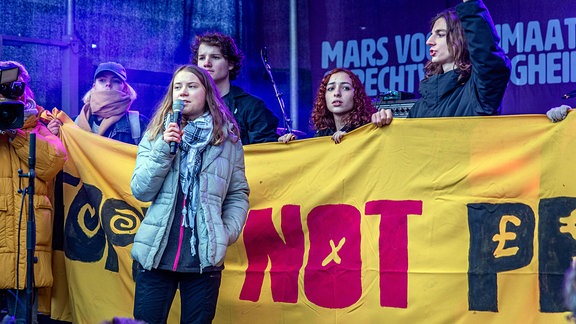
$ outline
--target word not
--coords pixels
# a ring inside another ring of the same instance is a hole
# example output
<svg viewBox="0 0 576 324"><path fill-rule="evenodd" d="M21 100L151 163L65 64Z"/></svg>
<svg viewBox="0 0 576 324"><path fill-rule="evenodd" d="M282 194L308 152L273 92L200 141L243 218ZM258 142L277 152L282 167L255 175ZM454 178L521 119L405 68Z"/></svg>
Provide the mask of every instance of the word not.
<svg viewBox="0 0 576 324"><path fill-rule="evenodd" d="M306 219L310 244L308 259L304 272L304 291L308 299L315 304L327 308L343 308L355 304L362 296L362 283L361 236L360 225L362 214L355 206L341 204L317 206L311 210ZM276 230L272 221L273 209L251 210L243 233L243 237L248 260L245 279L240 296L240 300L258 301L268 263L271 263L270 272L272 296L275 302L296 303L298 298L298 275L303 264L304 252L304 234L301 222L300 206L292 205L284 205L281 211L281 221L282 237ZM408 216L422 214L422 201L401 201L377 200L366 202L364 211L365 215L380 216L379 240L380 302L382 306L402 308L407 308L408 266Z"/></svg>

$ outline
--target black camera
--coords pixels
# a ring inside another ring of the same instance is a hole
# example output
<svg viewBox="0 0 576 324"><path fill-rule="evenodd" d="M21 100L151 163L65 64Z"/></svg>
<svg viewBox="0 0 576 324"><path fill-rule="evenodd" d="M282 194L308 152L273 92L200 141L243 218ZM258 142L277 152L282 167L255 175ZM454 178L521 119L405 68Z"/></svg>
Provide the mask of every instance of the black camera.
<svg viewBox="0 0 576 324"><path fill-rule="evenodd" d="M24 94L25 87L25 83L21 82L18 82L19 68L13 64L8 64L4 66L0 66L0 93L3 97L0 97L0 130L13 129L17 129L22 127L24 123L24 105L21 101L15 100Z"/></svg>

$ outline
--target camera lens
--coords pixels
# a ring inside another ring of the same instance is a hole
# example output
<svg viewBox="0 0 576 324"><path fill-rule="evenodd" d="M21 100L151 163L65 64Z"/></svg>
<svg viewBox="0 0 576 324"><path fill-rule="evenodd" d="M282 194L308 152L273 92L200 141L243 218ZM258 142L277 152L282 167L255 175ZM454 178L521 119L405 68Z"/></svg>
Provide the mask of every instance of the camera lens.
<svg viewBox="0 0 576 324"><path fill-rule="evenodd" d="M25 87L25 83L23 82L13 81L15 82L5 83L0 85L0 93L6 98L15 99L21 96L24 92Z"/></svg>
<svg viewBox="0 0 576 324"><path fill-rule="evenodd" d="M0 130L9 129L15 129L23 127L24 115L24 106L22 102L16 101L0 101Z"/></svg>

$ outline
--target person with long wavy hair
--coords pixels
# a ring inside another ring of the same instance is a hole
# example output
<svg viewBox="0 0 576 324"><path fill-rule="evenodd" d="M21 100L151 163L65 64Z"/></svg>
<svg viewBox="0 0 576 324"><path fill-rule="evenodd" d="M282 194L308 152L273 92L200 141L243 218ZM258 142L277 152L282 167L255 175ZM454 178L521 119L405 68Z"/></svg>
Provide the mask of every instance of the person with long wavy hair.
<svg viewBox="0 0 576 324"><path fill-rule="evenodd" d="M510 75L510 61L498 44L499 39L487 8L481 0L465 0L453 9L448 9L435 16L431 23L431 34L426 43L430 48L429 52L431 59L425 66L425 76L419 87L420 98L409 111L408 118L431 117L476 116L496 115L500 113L500 107ZM381 110L372 116L372 122L378 127L390 124L393 116L389 110Z"/></svg>
<svg viewBox="0 0 576 324"><path fill-rule="evenodd" d="M312 127L316 130L315 137L324 136L331 136L333 141L337 144L341 142L344 135L349 132L363 125L370 123L372 114L376 112L376 110L366 93L363 85L358 77L352 71L342 68L336 68L329 72L322 80L318 90L312 111L311 118ZM286 143L297 138L294 134L289 133L284 135L279 138L279 142Z"/></svg>
<svg viewBox="0 0 576 324"><path fill-rule="evenodd" d="M217 87L211 77L202 69L193 65L186 65L177 69L173 76L168 91L159 105L138 147L135 169L131 181L132 192L138 200L152 202L135 236L131 253L137 265L134 311L135 319L150 323L165 323L175 294L179 288L181 299L181 323L210 323L215 315L224 259L228 246L237 240L245 223L249 206L249 188L245 174L244 154L238 127L232 115L221 99ZM183 105L181 125L173 121L174 107ZM175 150L171 151L171 143L178 143Z"/></svg>

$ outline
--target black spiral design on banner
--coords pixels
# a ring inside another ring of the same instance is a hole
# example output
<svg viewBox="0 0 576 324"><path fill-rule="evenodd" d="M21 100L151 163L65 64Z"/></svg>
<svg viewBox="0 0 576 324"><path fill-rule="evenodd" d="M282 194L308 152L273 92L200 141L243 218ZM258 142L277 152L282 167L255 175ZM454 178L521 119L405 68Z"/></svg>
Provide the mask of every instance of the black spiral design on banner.
<svg viewBox="0 0 576 324"><path fill-rule="evenodd" d="M106 235L109 249L108 256L106 262L106 269L117 272L119 270L118 261L118 257L116 252L114 246L124 247L134 242L134 237L142 219L142 214L135 208L122 200L114 199L107 199L102 206L101 219L102 217L102 226Z"/></svg>
<svg viewBox="0 0 576 324"><path fill-rule="evenodd" d="M83 262L99 262L107 251L105 269L114 272L119 272L119 260L115 247L125 247L133 243L136 232L143 218L146 208L139 209L120 199L110 198L103 201L103 195L100 189L92 185L82 184L70 206L64 228L64 249L66 257L72 260Z"/></svg>

